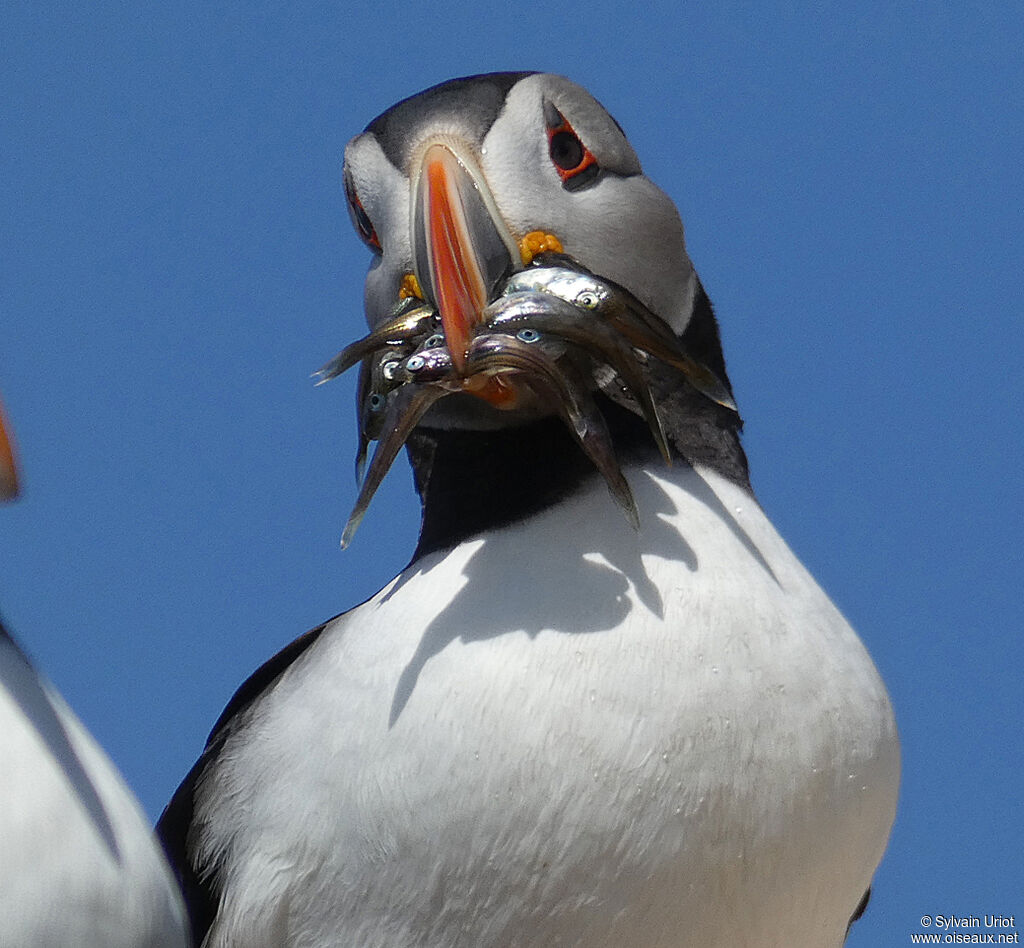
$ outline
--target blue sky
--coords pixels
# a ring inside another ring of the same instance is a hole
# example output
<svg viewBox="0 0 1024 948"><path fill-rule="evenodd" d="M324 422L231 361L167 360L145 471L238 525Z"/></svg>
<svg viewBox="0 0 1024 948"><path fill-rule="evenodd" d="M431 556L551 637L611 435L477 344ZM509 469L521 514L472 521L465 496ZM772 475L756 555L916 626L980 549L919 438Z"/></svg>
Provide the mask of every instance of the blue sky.
<svg viewBox="0 0 1024 948"><path fill-rule="evenodd" d="M25 490L0 529L0 609L11 627L109 751L154 818L202 748L208 730L235 688L255 667L298 634L368 597L408 561L419 515L404 463L389 476L348 552L337 543L354 494L354 378L314 390L308 375L362 329L361 286L368 256L347 221L340 178L344 143L393 101L446 78L502 68L563 72L597 94L628 132L649 175L674 197L684 215L690 251L719 315L759 499L785 537L857 627L889 684L902 733L905 774L898 820L867 917L856 927L851 945L907 944L921 914L1024 914L1021 766L1022 563L1021 287L1024 136L1024 14L1018 4L761 5L653 3L625 19L622 4L599 0L586 5L441 4L428 13L389 4L33 4L6 11L0 53L3 146L0 162L0 388L19 443Z"/></svg>

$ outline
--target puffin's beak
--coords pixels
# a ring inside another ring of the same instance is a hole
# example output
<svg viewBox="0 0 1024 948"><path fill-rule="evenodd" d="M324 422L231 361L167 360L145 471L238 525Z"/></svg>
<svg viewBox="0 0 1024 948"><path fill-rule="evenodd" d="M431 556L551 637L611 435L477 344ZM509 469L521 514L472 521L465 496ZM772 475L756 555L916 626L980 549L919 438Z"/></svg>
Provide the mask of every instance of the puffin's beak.
<svg viewBox="0 0 1024 948"><path fill-rule="evenodd" d="M5 422L2 406L0 406L0 501L15 499L19 490L12 440L8 433L8 428Z"/></svg>
<svg viewBox="0 0 1024 948"><path fill-rule="evenodd" d="M519 250L500 215L482 174L471 159L461 154L459 147L446 141L431 144L424 153L414 185L412 216L414 268L420 287L439 313L454 368L459 375L465 376L467 355L475 326L481 322L481 314L511 273L522 267Z"/></svg>

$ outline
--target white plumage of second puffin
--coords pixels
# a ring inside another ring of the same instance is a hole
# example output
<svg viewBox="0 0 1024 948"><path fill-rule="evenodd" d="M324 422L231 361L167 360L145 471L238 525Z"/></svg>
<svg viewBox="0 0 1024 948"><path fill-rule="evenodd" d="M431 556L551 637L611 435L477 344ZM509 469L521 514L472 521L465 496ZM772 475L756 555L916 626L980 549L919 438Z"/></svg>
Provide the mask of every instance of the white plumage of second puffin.
<svg viewBox="0 0 1024 948"><path fill-rule="evenodd" d="M110 760L53 687L38 675L18 646L0 624L0 945L4 948L185 948L189 943L185 910L180 893L138 802ZM0 416L0 500L12 498L17 490L12 451Z"/></svg>
<svg viewBox="0 0 1024 948"><path fill-rule="evenodd" d="M674 464L662 460L638 411L608 398L602 402L610 436L639 511L639 530L632 529L552 408L500 411L483 398L459 393L436 403L408 441L423 508L421 539L409 567L372 599L297 640L242 685L160 823L165 844L182 877L197 936L207 948L303 946L530 948L834 948L842 944L885 848L894 815L899 777L898 741L886 690L856 634L777 534L750 490L737 415L681 380L659 405ZM586 91L559 76L519 73L458 79L405 100L371 123L346 150L346 184L355 225L375 253L364 296L371 327L384 320L410 276L441 313L449 349L512 269L530 233L554 235L567 256L631 293L677 333L688 353L728 387L714 315L686 252L681 222L671 201L647 178L620 127ZM433 216L441 205L462 207L438 228Z"/></svg>

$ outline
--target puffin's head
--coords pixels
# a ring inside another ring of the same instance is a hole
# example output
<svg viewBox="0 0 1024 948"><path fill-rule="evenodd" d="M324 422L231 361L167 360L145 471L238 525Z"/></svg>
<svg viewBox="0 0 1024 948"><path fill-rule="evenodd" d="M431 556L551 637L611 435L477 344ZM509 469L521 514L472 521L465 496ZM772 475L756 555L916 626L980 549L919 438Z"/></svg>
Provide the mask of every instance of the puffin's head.
<svg viewBox="0 0 1024 948"><path fill-rule="evenodd" d="M637 427L664 456L700 457L707 430L716 425L729 432L727 465L745 479L745 463L735 435L740 425L725 374L714 316L687 254L682 224L672 200L646 177L620 126L588 92L561 76L535 73L502 73L452 80L404 100L373 120L345 149L344 186L353 225L374 256L366 279L365 306L371 333L319 370L322 382L361 362L359 471L370 440L380 440L342 544L347 542L387 468L407 439L422 495L445 449L459 433L492 432L482 451L494 451L499 431L528 444L518 430L559 417L634 524L637 512L615 456Z"/></svg>
<svg viewBox="0 0 1024 948"><path fill-rule="evenodd" d="M682 223L673 202L643 174L639 160L618 123L586 90L562 77L550 74L503 73L453 80L402 101L374 120L346 149L344 177L350 211L357 231L375 254L365 285L366 313L372 327L385 319L401 292L419 291L440 309L447 335L461 336L512 271L521 269L537 249L560 249L593 272L624 287L679 334L687 327L697 283L685 246Z"/></svg>

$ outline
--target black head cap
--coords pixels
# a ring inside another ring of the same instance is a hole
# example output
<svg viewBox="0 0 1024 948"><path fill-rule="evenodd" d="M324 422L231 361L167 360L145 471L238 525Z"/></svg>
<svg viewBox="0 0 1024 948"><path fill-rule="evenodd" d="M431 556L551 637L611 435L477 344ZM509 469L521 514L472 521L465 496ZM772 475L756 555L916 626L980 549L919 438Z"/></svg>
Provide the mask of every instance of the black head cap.
<svg viewBox="0 0 1024 948"><path fill-rule="evenodd" d="M479 129L479 141L483 139L503 109L508 93L513 86L534 72L504 72L472 76L447 81L400 101L369 123L365 131L375 136L388 160L399 169L404 168L410 143L416 140L418 130L439 115L460 114L472 128Z"/></svg>

